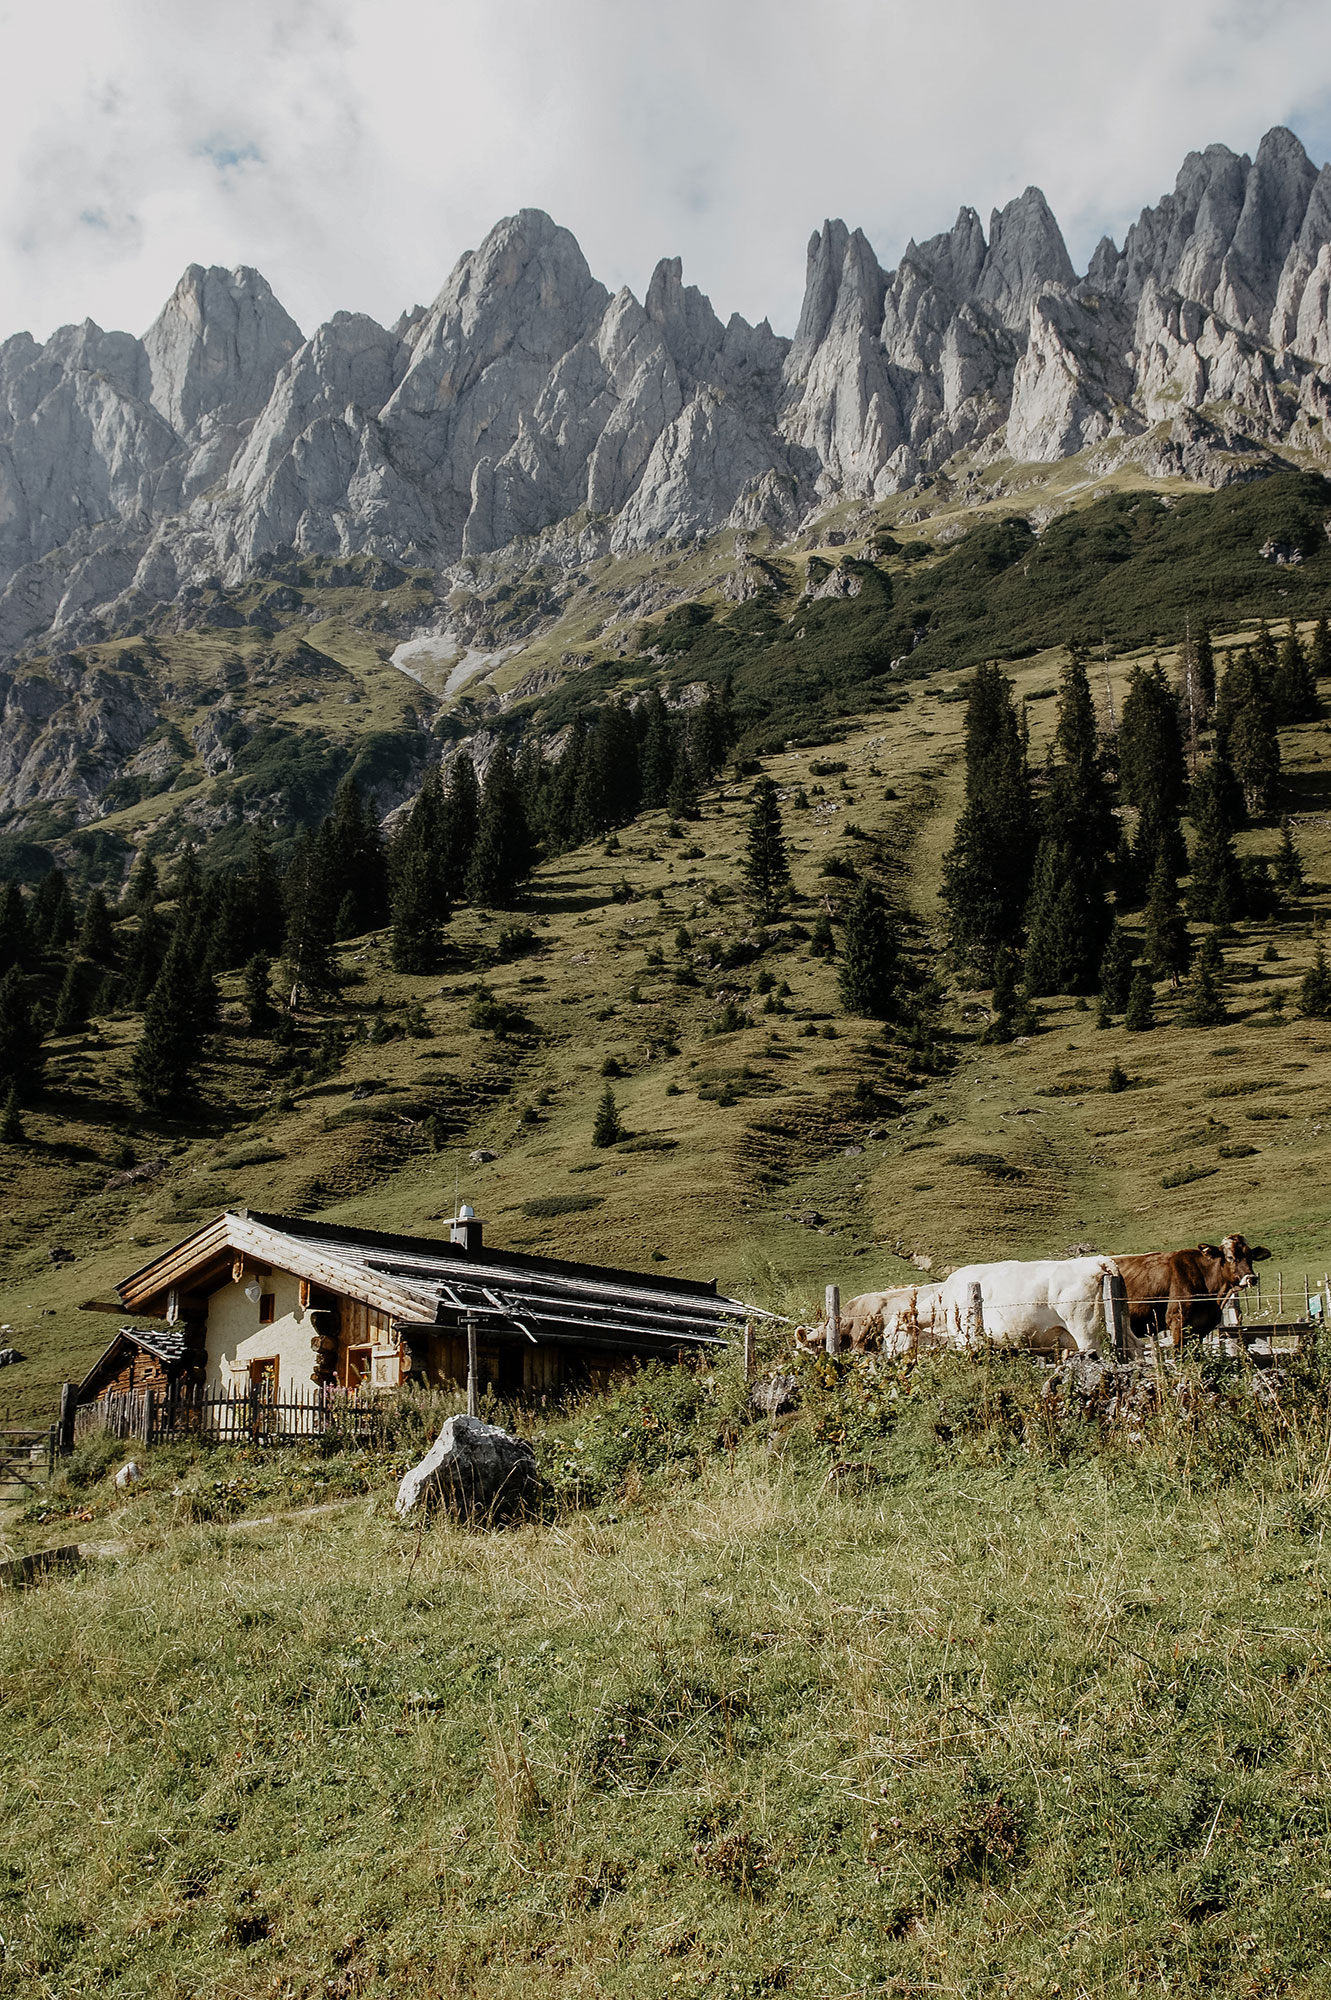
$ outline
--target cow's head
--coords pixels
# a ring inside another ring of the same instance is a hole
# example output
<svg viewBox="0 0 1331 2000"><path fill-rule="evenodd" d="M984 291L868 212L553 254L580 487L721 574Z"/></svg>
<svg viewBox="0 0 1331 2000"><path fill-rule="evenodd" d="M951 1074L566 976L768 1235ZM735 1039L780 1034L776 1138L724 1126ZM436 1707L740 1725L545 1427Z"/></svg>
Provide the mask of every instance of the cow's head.
<svg viewBox="0 0 1331 2000"><path fill-rule="evenodd" d="M1220 1268L1221 1290L1225 1292L1248 1287L1255 1279L1254 1264L1270 1258L1270 1250L1260 1246L1249 1246L1241 1234L1232 1234L1225 1237L1219 1246L1204 1246L1206 1253L1217 1260Z"/></svg>

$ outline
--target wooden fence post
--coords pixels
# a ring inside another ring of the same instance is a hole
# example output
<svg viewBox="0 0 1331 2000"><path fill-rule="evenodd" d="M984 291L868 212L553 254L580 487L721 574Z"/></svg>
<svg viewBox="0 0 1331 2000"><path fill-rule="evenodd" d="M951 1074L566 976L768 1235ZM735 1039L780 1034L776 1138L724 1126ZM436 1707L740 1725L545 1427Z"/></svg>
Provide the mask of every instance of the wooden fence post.
<svg viewBox="0 0 1331 2000"><path fill-rule="evenodd" d="M77 1393L74 1385L66 1381L61 1388L58 1447L62 1456L68 1455L73 1450L75 1413L77 1406Z"/></svg>
<svg viewBox="0 0 1331 2000"><path fill-rule="evenodd" d="M828 1284L825 1293L825 1350L830 1356L839 1353L841 1346L840 1311L840 1300L839 1287L835 1284Z"/></svg>
<svg viewBox="0 0 1331 2000"><path fill-rule="evenodd" d="M154 1392L150 1389L146 1389L143 1393L142 1422L142 1441L146 1449L152 1442L152 1430L154 1398Z"/></svg>
<svg viewBox="0 0 1331 2000"><path fill-rule="evenodd" d="M752 1321L746 1321L744 1329L743 1346L744 1367L745 1379L751 1381L756 1373L756 1336Z"/></svg>
<svg viewBox="0 0 1331 2000"><path fill-rule="evenodd" d="M1105 1272L1102 1278L1102 1302L1106 1335L1115 1358L1125 1358L1129 1324L1126 1309L1126 1289L1122 1277L1116 1272Z"/></svg>
<svg viewBox="0 0 1331 2000"><path fill-rule="evenodd" d="M1283 1318L1283 1269L1277 1271L1277 1319Z"/></svg>
<svg viewBox="0 0 1331 2000"><path fill-rule="evenodd" d="M478 1414L478 1366L476 1321L474 1313L467 1313L466 1318L467 1358L467 1414L474 1419Z"/></svg>
<svg viewBox="0 0 1331 2000"><path fill-rule="evenodd" d="M978 1344L984 1337L984 1326L982 1285L976 1280L969 1285L968 1337Z"/></svg>

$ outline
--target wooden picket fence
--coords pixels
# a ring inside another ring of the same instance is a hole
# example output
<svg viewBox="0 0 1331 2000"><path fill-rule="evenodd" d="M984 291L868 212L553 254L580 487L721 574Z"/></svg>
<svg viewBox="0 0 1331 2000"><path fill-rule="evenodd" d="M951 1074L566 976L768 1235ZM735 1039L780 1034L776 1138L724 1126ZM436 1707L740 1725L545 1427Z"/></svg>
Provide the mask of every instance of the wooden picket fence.
<svg viewBox="0 0 1331 2000"><path fill-rule="evenodd" d="M150 1391L109 1392L97 1401L79 1404L73 1412L72 1443L98 1432L146 1446L175 1439L230 1445L259 1443L281 1445L336 1435L348 1442L366 1446L381 1442L390 1420L390 1401L380 1392L320 1386L274 1394L262 1387L231 1390L200 1386L163 1394Z"/></svg>

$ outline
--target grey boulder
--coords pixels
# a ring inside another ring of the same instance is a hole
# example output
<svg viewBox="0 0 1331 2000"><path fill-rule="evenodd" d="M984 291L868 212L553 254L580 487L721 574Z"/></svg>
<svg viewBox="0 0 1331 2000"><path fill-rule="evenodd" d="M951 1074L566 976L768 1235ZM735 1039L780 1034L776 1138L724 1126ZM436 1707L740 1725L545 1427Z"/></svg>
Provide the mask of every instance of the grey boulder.
<svg viewBox="0 0 1331 2000"><path fill-rule="evenodd" d="M421 1509L439 1505L465 1517L503 1518L519 1509L540 1484L532 1445L478 1419L459 1414L447 1419L428 1455L402 1479L395 1502L395 1511L402 1520Z"/></svg>

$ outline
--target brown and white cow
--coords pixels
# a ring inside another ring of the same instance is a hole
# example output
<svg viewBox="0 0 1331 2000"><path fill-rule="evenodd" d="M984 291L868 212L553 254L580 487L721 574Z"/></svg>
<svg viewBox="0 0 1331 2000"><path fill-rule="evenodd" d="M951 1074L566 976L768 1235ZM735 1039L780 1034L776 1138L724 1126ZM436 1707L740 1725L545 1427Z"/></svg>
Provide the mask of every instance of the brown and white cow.
<svg viewBox="0 0 1331 2000"><path fill-rule="evenodd" d="M856 1296L842 1305L838 1319L842 1345L858 1353L881 1352L890 1355L903 1355L931 1345L934 1317L941 1286L937 1284L914 1284ZM826 1329L824 1321L812 1328L796 1327L795 1344L816 1351L823 1347Z"/></svg>
<svg viewBox="0 0 1331 2000"><path fill-rule="evenodd" d="M1132 1334L1139 1340L1165 1327L1173 1344L1181 1347L1185 1323L1199 1337L1220 1327L1227 1301L1254 1281L1254 1265L1271 1257L1269 1249L1249 1245L1241 1234L1225 1236L1220 1244L1204 1244L1192 1249L1115 1256L1112 1260L1124 1282Z"/></svg>

